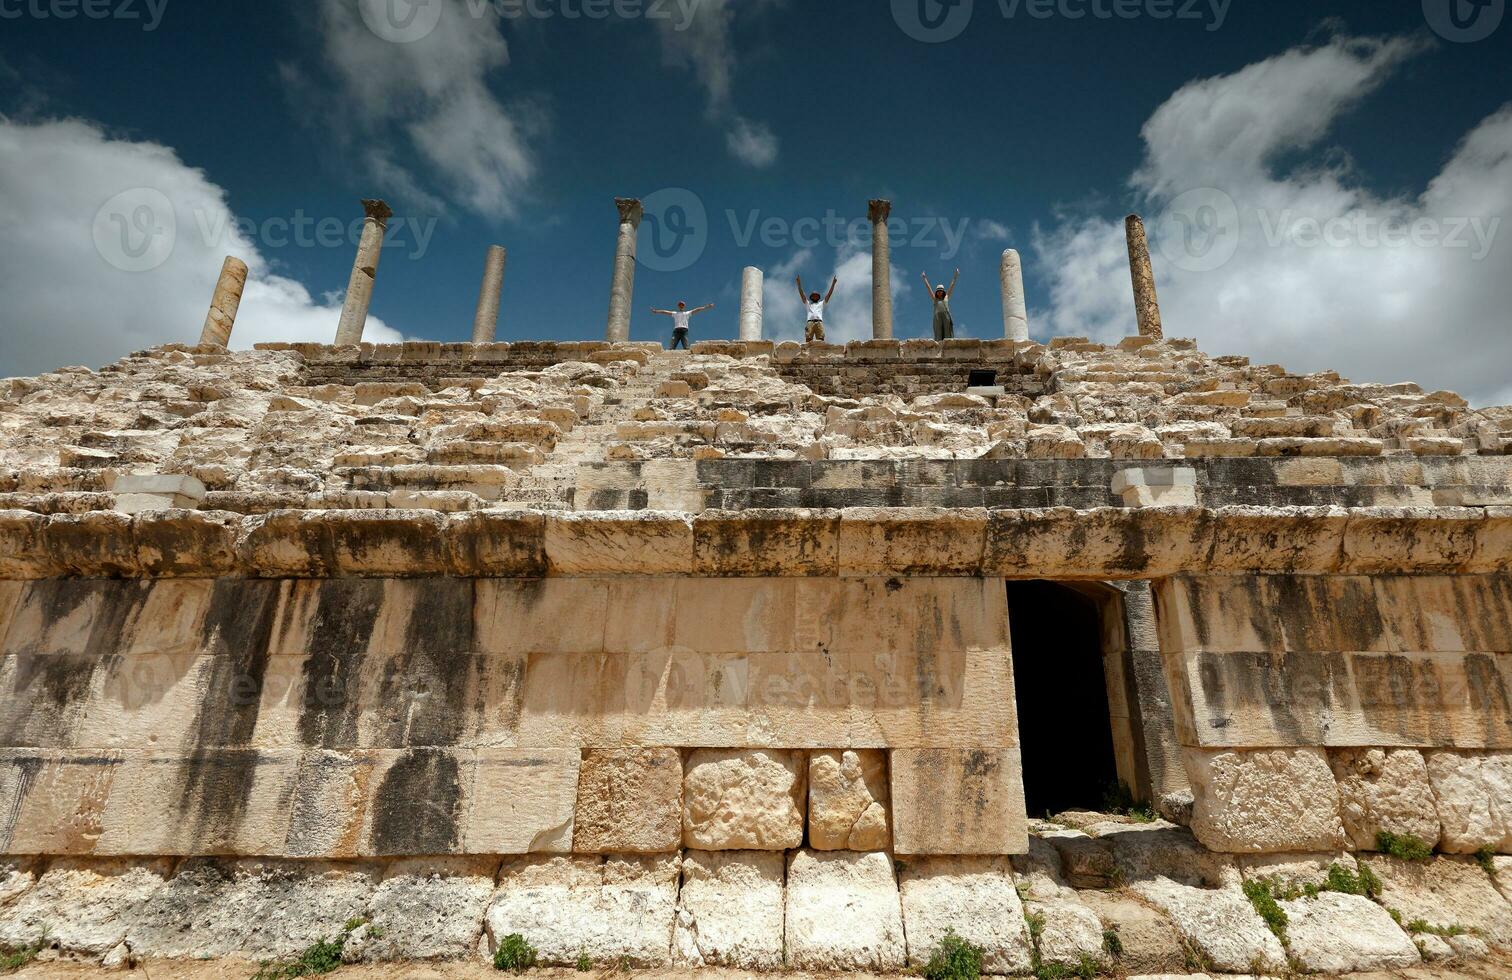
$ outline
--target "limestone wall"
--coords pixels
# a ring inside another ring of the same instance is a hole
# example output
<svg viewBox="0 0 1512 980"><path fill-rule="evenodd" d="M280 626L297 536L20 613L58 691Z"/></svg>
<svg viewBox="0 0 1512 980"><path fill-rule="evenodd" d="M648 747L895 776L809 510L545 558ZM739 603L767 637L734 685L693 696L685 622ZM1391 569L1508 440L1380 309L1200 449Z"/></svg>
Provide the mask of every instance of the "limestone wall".
<svg viewBox="0 0 1512 980"><path fill-rule="evenodd" d="M1 583L0 842L8 855L337 858L603 853L815 847L917 854L1018 853L1026 845L1004 583L981 578L708 578L375 579L51 579Z"/></svg>
<svg viewBox="0 0 1512 980"><path fill-rule="evenodd" d="M1449 853L1512 850L1512 579L1505 575L1380 575L1178 577L1157 588L1163 656L1174 702L1175 723L1195 797L1193 829L1207 847L1240 852L1374 850L1379 832L1410 834Z"/></svg>

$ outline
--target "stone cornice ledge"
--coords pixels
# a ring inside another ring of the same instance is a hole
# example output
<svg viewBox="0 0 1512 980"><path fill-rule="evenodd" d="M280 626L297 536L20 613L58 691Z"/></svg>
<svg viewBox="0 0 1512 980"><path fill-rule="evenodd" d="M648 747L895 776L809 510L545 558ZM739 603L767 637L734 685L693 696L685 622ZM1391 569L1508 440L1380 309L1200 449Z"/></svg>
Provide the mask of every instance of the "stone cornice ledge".
<svg viewBox="0 0 1512 980"><path fill-rule="evenodd" d="M1338 508L1167 508L750 510L689 513L482 511L451 515L428 511L284 511L257 516L197 511L167 511L130 516L114 512L45 516L23 511L0 511L0 579L21 580L61 577L185 578L194 577L292 578L461 576L516 577L619 575L775 576L898 575L1079 579L1143 579L1202 573L1392 573L1496 572L1512 568L1512 507L1367 509Z"/></svg>

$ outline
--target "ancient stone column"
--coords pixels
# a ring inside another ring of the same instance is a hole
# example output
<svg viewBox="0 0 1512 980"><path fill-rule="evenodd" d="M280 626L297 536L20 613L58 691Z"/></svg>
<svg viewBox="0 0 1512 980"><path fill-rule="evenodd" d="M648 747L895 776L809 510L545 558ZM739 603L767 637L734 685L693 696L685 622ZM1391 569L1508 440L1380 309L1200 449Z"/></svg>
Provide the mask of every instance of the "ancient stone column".
<svg viewBox="0 0 1512 980"><path fill-rule="evenodd" d="M763 324L763 303L764 273L760 268L748 267L743 272L740 313L739 337L741 341L758 341L762 340Z"/></svg>
<svg viewBox="0 0 1512 980"><path fill-rule="evenodd" d="M1131 214L1126 219L1126 234L1139 335L1160 339L1164 336L1154 277L1144 224L1139 216Z"/></svg>
<svg viewBox="0 0 1512 980"><path fill-rule="evenodd" d="M507 258L507 249L496 245L490 247L487 254L483 279L473 329L473 343L478 344L494 343L496 336L501 294Z"/></svg>
<svg viewBox="0 0 1512 980"><path fill-rule="evenodd" d="M226 256L203 329L200 344L228 347L242 295L248 276L248 267L243 261L233 256Z"/></svg>
<svg viewBox="0 0 1512 980"><path fill-rule="evenodd" d="M891 339L893 335L893 316L890 286L890 241L887 223L890 215L891 201L873 199L869 204L869 217L872 227L873 280L872 284L873 330L873 339Z"/></svg>
<svg viewBox="0 0 1512 980"><path fill-rule="evenodd" d="M1016 250L1010 249L1003 252L1000 270L1005 338L1016 341L1025 341L1029 339L1026 302L1020 254Z"/></svg>
<svg viewBox="0 0 1512 980"><path fill-rule="evenodd" d="M635 271L638 228L643 215L642 202L636 199L615 199L620 221L618 241L615 258L606 336L609 343L629 341Z"/></svg>
<svg viewBox="0 0 1512 980"><path fill-rule="evenodd" d="M386 231L386 222L394 213L382 200L363 200L365 220L335 342L337 346L353 346L361 343L371 301L379 261Z"/></svg>

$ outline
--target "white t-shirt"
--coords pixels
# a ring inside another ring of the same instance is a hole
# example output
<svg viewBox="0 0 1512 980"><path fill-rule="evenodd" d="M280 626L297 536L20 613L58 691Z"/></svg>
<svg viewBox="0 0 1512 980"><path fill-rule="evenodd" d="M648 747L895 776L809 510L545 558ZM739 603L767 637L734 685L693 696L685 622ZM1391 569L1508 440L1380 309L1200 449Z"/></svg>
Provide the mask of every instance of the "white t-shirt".
<svg viewBox="0 0 1512 980"><path fill-rule="evenodd" d="M823 322L824 318L825 302L821 301L806 304L808 314L807 319L812 322L813 321Z"/></svg>
<svg viewBox="0 0 1512 980"><path fill-rule="evenodd" d="M674 320L674 330L688 330L692 314L691 311L673 311L672 316Z"/></svg>

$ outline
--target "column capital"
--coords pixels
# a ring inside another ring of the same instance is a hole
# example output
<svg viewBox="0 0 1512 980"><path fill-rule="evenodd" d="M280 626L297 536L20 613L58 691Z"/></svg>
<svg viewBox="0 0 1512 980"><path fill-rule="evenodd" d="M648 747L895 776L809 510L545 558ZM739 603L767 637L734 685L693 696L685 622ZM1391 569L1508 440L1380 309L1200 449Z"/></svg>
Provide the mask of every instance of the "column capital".
<svg viewBox="0 0 1512 980"><path fill-rule="evenodd" d="M870 223L876 224L888 221L891 212L892 202L884 199L874 199L869 202L868 211Z"/></svg>
<svg viewBox="0 0 1512 980"><path fill-rule="evenodd" d="M385 223L394 213L390 207L382 200L373 200L363 199L362 204L366 217Z"/></svg>
<svg viewBox="0 0 1512 980"><path fill-rule="evenodd" d="M620 221L638 226L643 216L643 205L639 199L625 198L616 198L615 203L619 213Z"/></svg>

